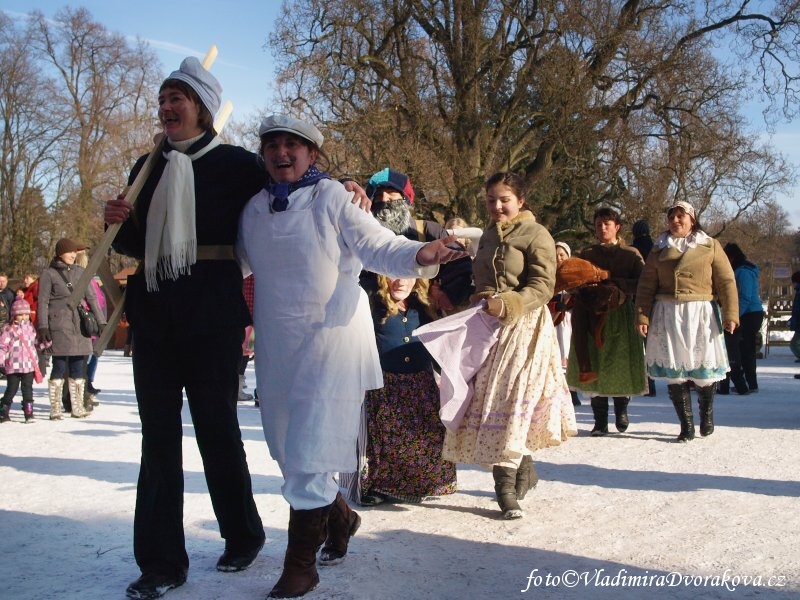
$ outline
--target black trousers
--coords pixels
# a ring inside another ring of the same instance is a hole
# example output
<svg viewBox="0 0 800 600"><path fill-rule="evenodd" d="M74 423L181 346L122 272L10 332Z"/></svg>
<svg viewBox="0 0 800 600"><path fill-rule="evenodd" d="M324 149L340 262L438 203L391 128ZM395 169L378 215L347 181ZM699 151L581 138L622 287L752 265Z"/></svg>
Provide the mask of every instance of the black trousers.
<svg viewBox="0 0 800 600"><path fill-rule="evenodd" d="M740 349L741 367L743 371L746 382L751 390L758 388L756 369L757 362L756 357L757 336L760 330L764 316L764 311L746 313L740 316Z"/></svg>
<svg viewBox="0 0 800 600"><path fill-rule="evenodd" d="M169 574L185 573L189 564L183 529L183 502L184 482L182 466L182 393L185 389L211 500L226 547L233 550L250 549L265 540L263 526L254 501L251 481L237 416L238 377L243 331L225 331L191 337L154 335L137 330L133 367L135 387L142 427L142 456L138 482L134 528L134 554L141 571Z"/></svg>
<svg viewBox="0 0 800 600"><path fill-rule="evenodd" d="M6 375L7 387L0 403L7 407L11 406L14 398L18 391L21 383L22 393L22 398L23 412L25 405L29 405L33 403L33 397L32 388L34 373L31 372L27 373L12 373Z"/></svg>
<svg viewBox="0 0 800 600"><path fill-rule="evenodd" d="M757 338L764 316L764 311L746 313L740 316L740 326L731 334L726 332L725 338L730 365L730 379L739 385L743 385L742 381L746 382L747 387L751 390L758 389L756 370L756 354Z"/></svg>

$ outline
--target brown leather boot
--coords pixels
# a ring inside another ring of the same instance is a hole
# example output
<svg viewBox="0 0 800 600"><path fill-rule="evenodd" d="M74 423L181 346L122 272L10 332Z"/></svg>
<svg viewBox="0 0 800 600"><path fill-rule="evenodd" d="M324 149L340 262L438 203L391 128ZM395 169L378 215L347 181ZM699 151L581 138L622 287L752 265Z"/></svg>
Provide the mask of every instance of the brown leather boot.
<svg viewBox="0 0 800 600"><path fill-rule="evenodd" d="M361 523L361 518L355 511L351 509L342 495L338 493L328 517L327 526L327 539L319 557L319 565L324 566L331 566L341 563L347 553L349 540L357 531Z"/></svg>
<svg viewBox="0 0 800 600"><path fill-rule="evenodd" d="M290 514L287 551L285 555L283 573L267 597L272 598L293 598L302 596L316 588L320 582L316 567L316 554L326 537L328 516L334 504L323 507L307 510L295 510L290 508Z"/></svg>

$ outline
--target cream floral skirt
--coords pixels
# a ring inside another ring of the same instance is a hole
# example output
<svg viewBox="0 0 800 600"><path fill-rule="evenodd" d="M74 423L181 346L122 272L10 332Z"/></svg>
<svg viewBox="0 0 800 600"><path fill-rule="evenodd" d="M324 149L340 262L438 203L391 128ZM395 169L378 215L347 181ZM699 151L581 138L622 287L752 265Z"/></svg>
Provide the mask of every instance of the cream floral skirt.
<svg viewBox="0 0 800 600"><path fill-rule="evenodd" d="M517 462L522 456L543 448L558 445L577 432L574 410L562 368L560 353L552 318L545 306L525 315L516 325L501 328L499 340L475 377L474 393L466 413L457 431L446 430L443 454L445 459L453 462L490 465L508 461Z"/></svg>

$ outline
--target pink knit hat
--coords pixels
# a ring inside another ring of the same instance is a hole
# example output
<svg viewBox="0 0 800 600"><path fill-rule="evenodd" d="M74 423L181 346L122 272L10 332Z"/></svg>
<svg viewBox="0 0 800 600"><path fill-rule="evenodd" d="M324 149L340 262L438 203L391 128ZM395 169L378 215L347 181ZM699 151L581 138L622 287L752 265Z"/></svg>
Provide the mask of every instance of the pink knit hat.
<svg viewBox="0 0 800 600"><path fill-rule="evenodd" d="M18 315L26 314L30 315L31 311L29 303L25 300L21 298L17 298L13 303L11 309L11 314L12 318Z"/></svg>

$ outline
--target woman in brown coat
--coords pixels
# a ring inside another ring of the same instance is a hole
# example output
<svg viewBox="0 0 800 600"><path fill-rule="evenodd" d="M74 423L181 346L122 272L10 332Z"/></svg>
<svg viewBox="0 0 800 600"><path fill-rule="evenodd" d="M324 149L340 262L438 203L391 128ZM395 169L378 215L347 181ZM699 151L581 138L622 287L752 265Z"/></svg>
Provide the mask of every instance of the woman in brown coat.
<svg viewBox="0 0 800 600"><path fill-rule="evenodd" d="M686 201L676 201L667 213L669 229L658 237L645 265L636 293L637 330L646 337L646 362L650 378L667 380L669 395L682 426L677 442L687 442L695 437L689 382L693 382L697 389L700 408L700 435L707 436L713 432L713 400L717 381L724 379L729 367L722 329L732 333L739 323L738 297L733 270L720 244L701 230L694 208Z"/></svg>
<svg viewBox="0 0 800 600"><path fill-rule="evenodd" d="M473 268L476 291L472 301L486 301L485 311L500 322L499 338L474 378L474 393L457 430L447 429L442 457L452 462L492 465L496 497L504 518L515 519L524 516L519 502L538 480L530 453L541 448L557 445L576 433L574 410L562 371L560 354L553 324L547 305L554 292L556 264L554 240L544 227L537 223L532 213L524 208L524 180L512 173L497 173L486 181L486 207L492 222L481 237Z"/></svg>

